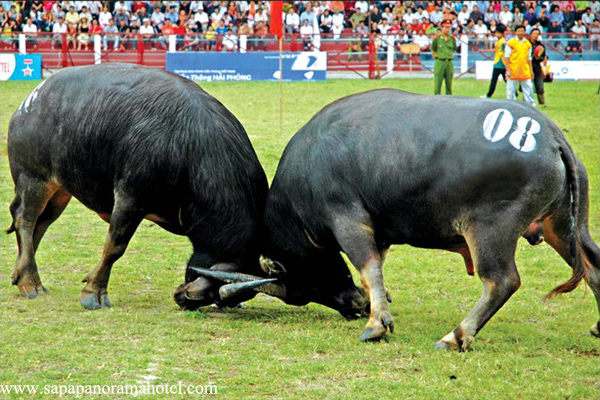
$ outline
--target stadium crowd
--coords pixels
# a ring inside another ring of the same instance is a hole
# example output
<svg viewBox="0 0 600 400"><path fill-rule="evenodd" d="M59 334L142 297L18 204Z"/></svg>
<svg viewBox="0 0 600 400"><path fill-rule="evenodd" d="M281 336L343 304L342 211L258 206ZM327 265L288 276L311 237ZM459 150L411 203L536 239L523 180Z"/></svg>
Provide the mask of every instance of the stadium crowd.
<svg viewBox="0 0 600 400"><path fill-rule="evenodd" d="M432 38L438 34L442 20L451 20L453 33L472 35L478 48L493 49L496 29L501 24L510 30L519 25L524 25L528 34L535 26L546 34L588 35L590 49L598 49L600 36L600 1L353 1L286 1L284 5L283 23L286 33L301 35L305 48L309 48L315 32L335 39L349 36L358 39L349 43L349 49L359 50L365 46L369 34L377 35L380 44L392 34L396 43L417 43L422 50L429 49ZM249 48L266 49L266 38L269 33L271 3L267 1L19 1L0 1L0 23L4 41L22 32L32 38L41 32L67 35L70 47L82 50L88 49L91 35L102 35L104 49L122 50L126 48L135 48L137 33L154 38L155 46L166 48L169 35L176 35L183 40L182 49L221 49L234 52L237 48L239 35L249 37ZM581 41L573 40L564 45L559 41L553 43L557 49L573 52L583 51Z"/></svg>

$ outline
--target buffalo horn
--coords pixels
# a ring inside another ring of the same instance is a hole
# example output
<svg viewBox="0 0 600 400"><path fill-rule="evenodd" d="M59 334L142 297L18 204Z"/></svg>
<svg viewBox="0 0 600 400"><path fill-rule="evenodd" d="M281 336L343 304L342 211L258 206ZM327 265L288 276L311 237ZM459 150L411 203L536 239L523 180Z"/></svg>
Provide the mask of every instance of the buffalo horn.
<svg viewBox="0 0 600 400"><path fill-rule="evenodd" d="M192 267L188 268L196 272L200 275L204 277L218 280L229 283L248 282L256 281L264 278L262 278L251 275L235 272L231 272L219 271L211 269Z"/></svg>
<svg viewBox="0 0 600 400"><path fill-rule="evenodd" d="M260 280L252 281L248 282L232 283L221 286L219 290L219 294L222 300L225 300L236 295L256 288L261 285L275 281L277 279L264 279Z"/></svg>

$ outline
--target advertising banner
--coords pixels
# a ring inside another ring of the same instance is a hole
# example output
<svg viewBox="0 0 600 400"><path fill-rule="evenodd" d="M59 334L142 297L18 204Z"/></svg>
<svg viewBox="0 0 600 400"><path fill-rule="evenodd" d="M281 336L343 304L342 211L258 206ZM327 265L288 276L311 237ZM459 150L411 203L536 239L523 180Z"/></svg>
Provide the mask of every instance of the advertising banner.
<svg viewBox="0 0 600 400"><path fill-rule="evenodd" d="M282 73L279 69L279 52L232 53L198 52L169 52L166 57L166 70L172 72L192 80L208 82L219 81L278 81L281 76L283 81L321 81L326 79L327 61L327 52L286 52L282 54Z"/></svg>
<svg viewBox="0 0 600 400"><path fill-rule="evenodd" d="M549 61L550 70L553 74L555 80L600 80L600 61ZM476 79L481 80L488 80L492 77L493 61L476 61Z"/></svg>
<svg viewBox="0 0 600 400"><path fill-rule="evenodd" d="M0 81L15 80L42 80L42 56L38 54L30 54L26 55L7 53L0 53Z"/></svg>

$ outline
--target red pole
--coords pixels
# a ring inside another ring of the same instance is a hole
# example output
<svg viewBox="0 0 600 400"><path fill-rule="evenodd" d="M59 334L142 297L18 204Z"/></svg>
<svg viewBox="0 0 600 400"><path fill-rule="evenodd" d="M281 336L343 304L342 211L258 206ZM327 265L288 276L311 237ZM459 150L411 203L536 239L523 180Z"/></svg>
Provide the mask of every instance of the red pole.
<svg viewBox="0 0 600 400"><path fill-rule="evenodd" d="M68 55L68 47L67 36L66 32L61 34L62 39L61 44L62 42L61 54L62 52L62 67L67 67L68 65L67 59Z"/></svg>
<svg viewBox="0 0 600 400"><path fill-rule="evenodd" d="M137 41L137 51L138 55L137 60L137 64L143 65L144 61L144 41L142 35L138 32L136 39Z"/></svg>
<svg viewBox="0 0 600 400"><path fill-rule="evenodd" d="M369 79L374 79L376 78L375 71L375 58L376 56L375 51L375 47L373 34L369 35L368 57L368 75Z"/></svg>

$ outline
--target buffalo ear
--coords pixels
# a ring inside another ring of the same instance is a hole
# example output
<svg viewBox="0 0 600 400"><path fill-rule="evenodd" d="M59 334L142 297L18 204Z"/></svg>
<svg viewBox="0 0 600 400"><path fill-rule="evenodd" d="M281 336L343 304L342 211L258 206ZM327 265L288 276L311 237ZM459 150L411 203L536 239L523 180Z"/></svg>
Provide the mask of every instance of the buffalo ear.
<svg viewBox="0 0 600 400"><path fill-rule="evenodd" d="M261 255L260 260L260 265L262 270L269 276L273 276L277 277L284 276L287 272L286 268L279 262L271 259Z"/></svg>

